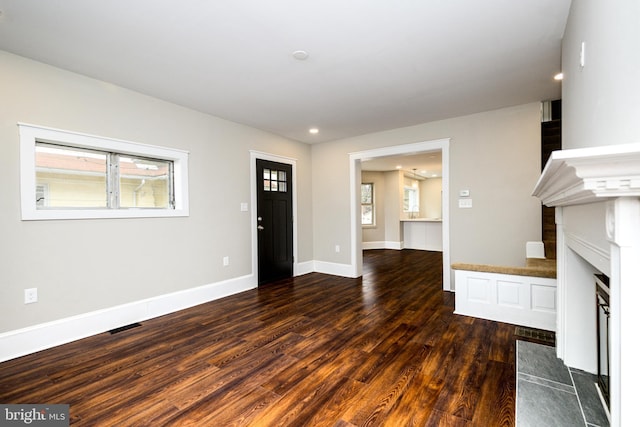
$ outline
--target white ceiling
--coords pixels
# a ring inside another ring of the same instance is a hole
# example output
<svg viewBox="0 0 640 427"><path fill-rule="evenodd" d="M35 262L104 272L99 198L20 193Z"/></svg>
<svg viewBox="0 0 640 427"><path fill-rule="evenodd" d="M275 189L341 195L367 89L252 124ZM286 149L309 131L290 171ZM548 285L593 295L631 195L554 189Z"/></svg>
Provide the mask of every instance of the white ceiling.
<svg viewBox="0 0 640 427"><path fill-rule="evenodd" d="M571 0L321 0L0 0L0 49L14 53L224 118L307 143L327 141L519 104L560 98L560 85L551 78L560 70L561 42ZM298 61L291 56L296 49L309 52L308 60ZM310 136L308 129L315 125L321 133Z"/></svg>
<svg viewBox="0 0 640 427"><path fill-rule="evenodd" d="M419 177L427 178L442 177L442 151L433 151L419 154L403 155L405 156L398 155L376 158L362 161L361 168L364 171L377 171L382 172L396 170L401 170L405 172L405 175L411 176L415 175Z"/></svg>

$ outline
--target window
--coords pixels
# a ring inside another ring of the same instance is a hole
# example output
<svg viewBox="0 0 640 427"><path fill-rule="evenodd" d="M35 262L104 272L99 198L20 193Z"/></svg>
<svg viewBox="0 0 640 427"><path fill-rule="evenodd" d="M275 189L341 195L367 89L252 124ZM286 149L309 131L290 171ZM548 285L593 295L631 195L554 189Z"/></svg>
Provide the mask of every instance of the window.
<svg viewBox="0 0 640 427"><path fill-rule="evenodd" d="M361 225L375 225L374 195L374 183L361 183Z"/></svg>
<svg viewBox="0 0 640 427"><path fill-rule="evenodd" d="M183 151L28 125L20 124L21 156L22 218L26 220L55 219L149 217L188 216L187 177L188 153Z"/></svg>
<svg viewBox="0 0 640 427"><path fill-rule="evenodd" d="M269 192L287 192L287 172L285 171L265 168L263 171L263 190Z"/></svg>
<svg viewBox="0 0 640 427"><path fill-rule="evenodd" d="M418 188L411 186L404 186L403 204L403 208L404 212L415 213L419 212L419 193Z"/></svg>

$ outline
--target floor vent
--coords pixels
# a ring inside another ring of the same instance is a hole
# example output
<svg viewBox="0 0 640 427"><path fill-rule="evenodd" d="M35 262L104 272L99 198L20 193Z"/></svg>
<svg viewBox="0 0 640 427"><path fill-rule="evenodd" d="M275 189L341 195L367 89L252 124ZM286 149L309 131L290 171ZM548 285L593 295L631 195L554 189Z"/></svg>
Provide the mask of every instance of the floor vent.
<svg viewBox="0 0 640 427"><path fill-rule="evenodd" d="M134 323L117 328L113 329L109 331L108 332L113 335L114 334L121 332L138 327L142 326L141 324L136 322L137 323Z"/></svg>
<svg viewBox="0 0 640 427"><path fill-rule="evenodd" d="M515 329L515 335L518 337L526 338L548 344L555 345L555 334L554 332L536 329L518 326Z"/></svg>

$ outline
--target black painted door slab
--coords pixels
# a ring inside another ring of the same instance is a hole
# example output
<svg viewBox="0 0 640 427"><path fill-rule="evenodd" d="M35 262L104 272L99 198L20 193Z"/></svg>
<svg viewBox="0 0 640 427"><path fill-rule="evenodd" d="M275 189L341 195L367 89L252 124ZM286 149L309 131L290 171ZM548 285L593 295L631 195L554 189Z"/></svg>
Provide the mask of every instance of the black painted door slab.
<svg viewBox="0 0 640 427"><path fill-rule="evenodd" d="M258 261L258 284L262 285L282 278L293 277L293 220L292 197L292 165L257 159L256 164L257 190Z"/></svg>

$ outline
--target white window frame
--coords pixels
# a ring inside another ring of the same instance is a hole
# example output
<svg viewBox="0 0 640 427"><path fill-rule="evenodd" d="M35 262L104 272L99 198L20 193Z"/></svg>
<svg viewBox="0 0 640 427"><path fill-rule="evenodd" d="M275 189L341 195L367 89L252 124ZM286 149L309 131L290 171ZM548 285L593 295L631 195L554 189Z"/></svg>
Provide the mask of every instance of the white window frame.
<svg viewBox="0 0 640 427"><path fill-rule="evenodd" d="M22 123L18 123L20 139L21 208L22 212L22 220L94 219L101 218L181 217L189 216L188 181L188 151L156 146L63 130ZM173 162L175 207L159 209L128 208L124 209L90 208L86 209L82 208L36 209L36 184L35 149L38 142L66 145L70 146L171 161Z"/></svg>

